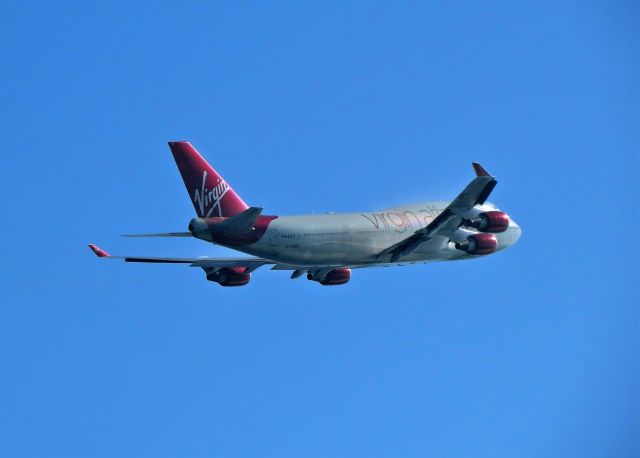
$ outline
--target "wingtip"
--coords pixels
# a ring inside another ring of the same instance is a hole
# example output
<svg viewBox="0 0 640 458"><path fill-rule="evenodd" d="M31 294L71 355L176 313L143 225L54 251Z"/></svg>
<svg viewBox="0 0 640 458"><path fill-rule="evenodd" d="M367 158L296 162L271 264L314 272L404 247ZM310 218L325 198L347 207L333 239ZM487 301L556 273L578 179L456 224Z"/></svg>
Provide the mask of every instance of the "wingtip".
<svg viewBox="0 0 640 458"><path fill-rule="evenodd" d="M472 162L472 165L474 169L477 176L491 176L480 164L476 162Z"/></svg>
<svg viewBox="0 0 640 458"><path fill-rule="evenodd" d="M88 244L89 248L93 251L96 256L101 258L104 257L109 257L110 255L108 253L97 246L93 244Z"/></svg>

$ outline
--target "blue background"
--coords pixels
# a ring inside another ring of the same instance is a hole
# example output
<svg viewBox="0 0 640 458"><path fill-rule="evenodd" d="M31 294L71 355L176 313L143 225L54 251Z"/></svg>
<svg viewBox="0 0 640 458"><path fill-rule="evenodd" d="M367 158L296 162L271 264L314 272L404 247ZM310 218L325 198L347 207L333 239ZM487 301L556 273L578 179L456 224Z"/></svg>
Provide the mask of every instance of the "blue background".
<svg viewBox="0 0 640 458"><path fill-rule="evenodd" d="M505 2L456 3L324 2L314 4L250 2L64 4L12 2L3 4L0 87L2 226L2 274L0 278L0 456L391 457L640 457L638 292L639 5L633 1ZM272 214L353 211L455 196L474 175L469 163L477 159L500 181L490 200L510 213L523 227L523 237L514 249L472 262L356 271L348 286L329 288L261 268L247 287L227 290L206 281L201 271L180 266L135 265L97 260L85 246L91 241L116 255L230 256L234 252L193 240L121 239L121 232L183 231L194 213L165 141L188 138L246 200Z"/></svg>

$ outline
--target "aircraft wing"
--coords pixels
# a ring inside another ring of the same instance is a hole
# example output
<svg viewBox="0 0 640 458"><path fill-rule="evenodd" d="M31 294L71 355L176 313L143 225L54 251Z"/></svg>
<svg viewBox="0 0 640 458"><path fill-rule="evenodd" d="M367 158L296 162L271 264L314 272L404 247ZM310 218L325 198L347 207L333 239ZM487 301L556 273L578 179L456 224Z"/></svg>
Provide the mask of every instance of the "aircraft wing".
<svg viewBox="0 0 640 458"><path fill-rule="evenodd" d="M117 256L113 256L95 245L89 243L89 248L100 258L125 260L125 262L148 263L183 264L187 264L191 267L198 267L203 269L209 280L212 275L214 278L226 269L232 269L243 268L242 275L249 274L261 267L265 265L272 265L271 270L277 270L292 271L291 279L296 279L308 273L312 275L316 278L323 278L335 269L343 268L355 268L368 267L368 265L329 265L325 266L313 265L296 265L280 263L269 259L252 257L246 258L219 258L201 257L193 258L159 257Z"/></svg>
<svg viewBox="0 0 640 458"><path fill-rule="evenodd" d="M122 234L121 237L127 237L131 238L138 237L138 238L143 237L194 237L190 232L169 232L167 233L157 233L135 234Z"/></svg>
<svg viewBox="0 0 640 458"><path fill-rule="evenodd" d="M418 247L432 240L437 236L450 237L460 226L464 219L464 215L476 205L484 203L498 182L479 164L474 162L472 164L477 176L429 225L416 231L409 237L387 248L378 254L378 258L391 254L391 263L414 252Z"/></svg>
<svg viewBox="0 0 640 458"><path fill-rule="evenodd" d="M165 257L149 257L127 256L112 256L95 245L88 244L92 251L99 257L113 259L121 259L126 262L147 263L189 264L192 267L199 267L206 269L245 267L249 273L266 264L276 264L276 262L262 258L213 258L207 257L187 258Z"/></svg>

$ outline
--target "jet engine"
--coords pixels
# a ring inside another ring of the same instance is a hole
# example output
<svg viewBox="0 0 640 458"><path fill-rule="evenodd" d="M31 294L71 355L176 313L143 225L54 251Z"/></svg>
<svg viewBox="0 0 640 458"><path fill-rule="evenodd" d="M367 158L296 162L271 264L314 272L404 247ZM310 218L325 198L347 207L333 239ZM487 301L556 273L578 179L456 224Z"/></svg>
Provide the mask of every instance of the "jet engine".
<svg viewBox="0 0 640 458"><path fill-rule="evenodd" d="M349 282L351 275L351 269L345 268L338 268L330 271L326 274L320 278L310 272L306 275L308 280L316 281L323 285L341 285Z"/></svg>
<svg viewBox="0 0 640 458"><path fill-rule="evenodd" d="M463 241L455 243L455 248L457 249L473 255L483 255L490 254L496 251L497 247L497 240L495 236L491 234L482 233L471 235Z"/></svg>
<svg viewBox="0 0 640 458"><path fill-rule="evenodd" d="M506 213L499 211L487 211L479 214L477 217L464 221L464 224L469 227L472 227L482 232L489 233L500 233L506 231L509 226L509 217Z"/></svg>
<svg viewBox="0 0 640 458"><path fill-rule="evenodd" d="M244 267L235 267L229 268L225 267L223 268L216 269L206 273L207 280L216 282L223 286L229 287L234 286L243 286L249 283L251 277L251 273L244 273L247 269Z"/></svg>

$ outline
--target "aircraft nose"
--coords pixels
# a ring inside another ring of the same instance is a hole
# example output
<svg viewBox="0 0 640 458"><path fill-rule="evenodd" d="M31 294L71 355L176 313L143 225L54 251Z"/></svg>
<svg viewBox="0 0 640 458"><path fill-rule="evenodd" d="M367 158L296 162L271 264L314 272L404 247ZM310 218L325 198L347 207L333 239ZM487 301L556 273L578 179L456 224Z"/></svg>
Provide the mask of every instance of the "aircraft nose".
<svg viewBox="0 0 640 458"><path fill-rule="evenodd" d="M522 230L520 226L513 220L511 220L510 223L509 231L511 232L512 242L513 243L517 242L521 236L522 232Z"/></svg>

